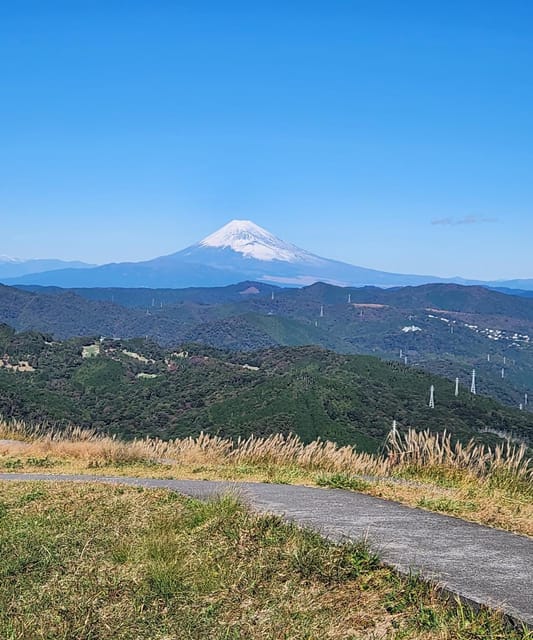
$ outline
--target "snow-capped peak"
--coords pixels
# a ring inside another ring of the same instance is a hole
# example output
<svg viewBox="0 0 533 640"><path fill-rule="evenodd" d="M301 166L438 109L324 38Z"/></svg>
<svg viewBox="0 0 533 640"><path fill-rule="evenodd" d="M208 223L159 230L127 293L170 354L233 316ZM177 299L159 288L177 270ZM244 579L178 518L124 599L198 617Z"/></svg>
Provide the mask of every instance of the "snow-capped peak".
<svg viewBox="0 0 533 640"><path fill-rule="evenodd" d="M248 220L233 220L212 234L200 241L199 246L201 247L230 249L246 257L264 261L275 261L294 262L315 260L315 256L289 243L284 242L263 228Z"/></svg>
<svg viewBox="0 0 533 640"><path fill-rule="evenodd" d="M18 263L22 262L22 260L5 255L0 255L0 263Z"/></svg>

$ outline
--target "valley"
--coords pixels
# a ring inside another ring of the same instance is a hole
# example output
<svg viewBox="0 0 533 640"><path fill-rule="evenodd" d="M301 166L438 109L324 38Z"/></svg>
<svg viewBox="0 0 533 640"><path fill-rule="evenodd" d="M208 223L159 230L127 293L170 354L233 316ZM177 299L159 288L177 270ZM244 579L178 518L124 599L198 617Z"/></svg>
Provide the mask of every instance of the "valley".
<svg viewBox="0 0 533 640"><path fill-rule="evenodd" d="M472 369L476 370L477 393L495 398L509 406L529 408L528 399L533 389L533 300L476 287L447 284L436 284L417 287L382 289L372 287L346 288L320 283L299 289L276 287L255 282L244 282L226 287L178 289L83 289L67 290L34 286L22 289L0 286L0 320L20 331L37 330L61 339L89 335L128 339L143 336L169 349L184 343L197 343L238 352L253 351L277 347L314 345L342 354L365 354L400 363L446 377L453 382L458 378L462 386L470 388Z"/></svg>

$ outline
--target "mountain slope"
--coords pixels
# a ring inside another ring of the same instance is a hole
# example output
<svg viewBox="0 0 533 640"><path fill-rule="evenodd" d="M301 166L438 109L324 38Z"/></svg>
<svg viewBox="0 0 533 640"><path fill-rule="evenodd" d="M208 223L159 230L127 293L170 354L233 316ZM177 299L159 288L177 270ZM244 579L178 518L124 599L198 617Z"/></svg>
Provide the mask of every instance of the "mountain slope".
<svg viewBox="0 0 533 640"><path fill-rule="evenodd" d="M323 281L341 285L367 285L398 286L443 280L432 276L402 275L378 271L320 257L281 240L250 221L234 220L196 244L175 253L139 263L123 263L109 264L87 270L75 269L63 269L51 272L27 275L18 278L4 279L5 284L34 284L70 287L181 287L227 285L246 280L250 280L295 286L307 285L317 281Z"/></svg>
<svg viewBox="0 0 533 640"><path fill-rule="evenodd" d="M98 341L88 352L82 348L92 340L77 339L51 344L45 337L35 333L15 334L6 327L0 331L0 348L8 357L9 364L27 361L34 371L18 371L0 366L0 412L6 416L95 427L131 437L146 435L168 437L194 435L202 431L231 437L296 432L307 442L319 437L373 451L379 447L395 418L401 427L445 428L463 441L472 437L488 442L498 441L495 431L506 431L528 440L533 439L533 414L506 408L487 398L473 396L463 387L458 398L454 396L452 383L442 378L366 356L345 356L313 347L266 349L252 355L227 352L186 344L180 354L169 352L148 341ZM437 406L433 411L427 406L430 384L435 385Z"/></svg>
<svg viewBox="0 0 533 640"><path fill-rule="evenodd" d="M466 313L482 313L492 315L503 315L533 320L533 292L516 291L509 289L496 290L480 286L468 286L445 283L436 283L424 285L388 288L370 287L341 287L321 282L301 288L283 288L279 286L249 280L235 284L217 287L161 288L87 287L69 288L35 285L17 285L16 289L47 295L62 294L68 290L86 299L112 302L127 307L151 308L189 302L204 304L218 304L238 302L268 306L271 300L293 300L305 303L343 304L348 302L348 296L351 303L375 303L407 309L435 308Z"/></svg>
<svg viewBox="0 0 533 640"><path fill-rule="evenodd" d="M20 329L37 329L61 338L86 334L128 338L147 335L162 345L197 342L220 348L252 351L274 346L316 345L342 353L371 354L390 361L408 358L408 364L469 384L473 367L478 371L478 391L515 407L524 402L526 392L533 399L533 300L476 287L442 284L387 290L370 287L345 289L321 283L299 289L275 287L261 283L246 282L235 286L201 289L78 289L74 292L57 289L37 289L36 293L0 286L0 320Z"/></svg>
<svg viewBox="0 0 533 640"><path fill-rule="evenodd" d="M165 321L146 314L145 310L135 309L127 309L109 302L85 299L69 291L63 291L55 295L49 295L26 292L10 287L0 285L0 322L7 323L20 331L27 330L37 330L51 335L56 338L63 338L79 335L100 335L130 337L145 335L162 338L176 331L176 323L166 322L171 325L165 328Z"/></svg>

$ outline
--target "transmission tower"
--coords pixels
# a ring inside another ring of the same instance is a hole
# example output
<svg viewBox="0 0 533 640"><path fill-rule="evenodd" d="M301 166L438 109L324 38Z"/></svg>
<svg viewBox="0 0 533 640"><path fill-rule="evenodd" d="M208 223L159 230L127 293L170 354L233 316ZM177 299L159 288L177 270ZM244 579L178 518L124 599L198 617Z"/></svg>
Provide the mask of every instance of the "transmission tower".
<svg viewBox="0 0 533 640"><path fill-rule="evenodd" d="M430 390L429 408L430 408L434 409L435 407L434 390L435 392L434 385L431 385Z"/></svg>
<svg viewBox="0 0 533 640"><path fill-rule="evenodd" d="M472 372L471 392L474 395L476 395L477 391L476 390L476 371L474 368Z"/></svg>
<svg viewBox="0 0 533 640"><path fill-rule="evenodd" d="M455 397L458 397L459 395L459 379L460 378L456 377L455 382Z"/></svg>

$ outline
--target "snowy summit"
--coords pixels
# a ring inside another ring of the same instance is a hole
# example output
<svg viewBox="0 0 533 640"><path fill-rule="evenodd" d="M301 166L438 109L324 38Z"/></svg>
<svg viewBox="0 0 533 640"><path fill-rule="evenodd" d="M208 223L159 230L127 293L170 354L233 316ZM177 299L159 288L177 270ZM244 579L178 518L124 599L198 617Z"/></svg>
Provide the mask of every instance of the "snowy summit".
<svg viewBox="0 0 533 640"><path fill-rule="evenodd" d="M237 283L248 283L244 290L249 295L257 282L286 286L305 286L320 282L341 286L402 286L438 282L439 278L428 276L406 275L378 271L330 259L311 253L281 239L249 220L233 220L198 242L176 252L137 263L114 263L98 266L42 260L24 262L18 265L0 262L0 282L7 284L25 284L67 287L127 287L172 288L225 286ZM417 328L405 327L404 332L416 332ZM503 282L495 286L506 286Z"/></svg>
<svg viewBox="0 0 533 640"><path fill-rule="evenodd" d="M233 220L198 243L198 247L225 249L230 249L248 258L264 261L305 262L316 261L316 256L278 238L263 228L248 220Z"/></svg>

